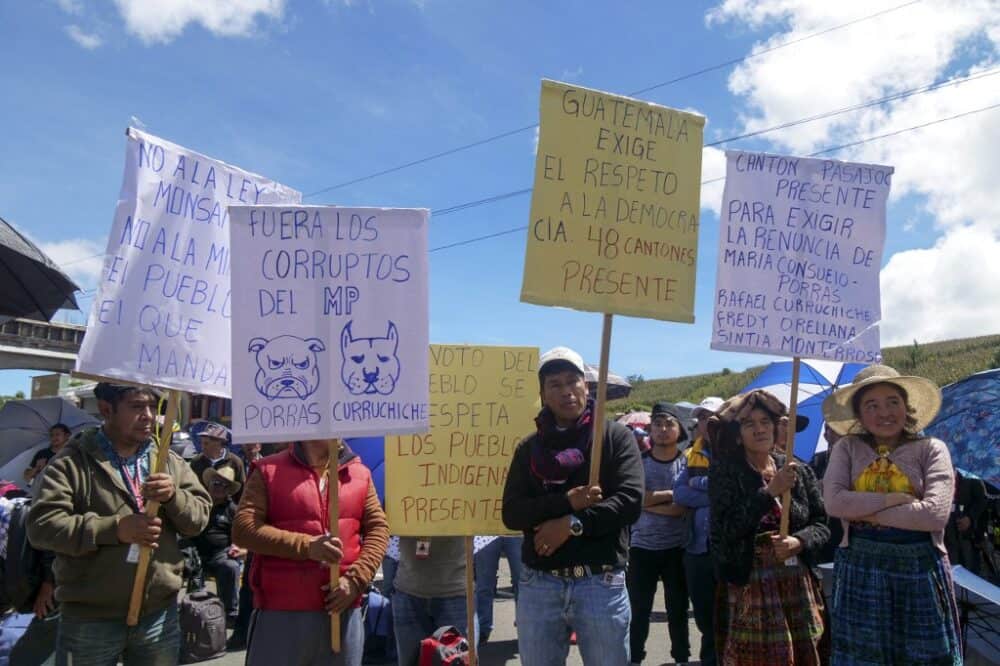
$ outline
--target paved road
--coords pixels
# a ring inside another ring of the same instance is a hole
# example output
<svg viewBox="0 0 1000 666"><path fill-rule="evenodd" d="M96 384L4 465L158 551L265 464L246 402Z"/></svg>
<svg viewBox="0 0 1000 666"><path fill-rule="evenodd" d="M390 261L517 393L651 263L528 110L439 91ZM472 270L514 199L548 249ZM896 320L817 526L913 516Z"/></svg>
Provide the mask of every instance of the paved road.
<svg viewBox="0 0 1000 666"><path fill-rule="evenodd" d="M495 625L490 642L481 650L480 663L484 666L517 666L520 662L517 647L517 637L514 625L515 605L513 599L496 599L494 610L494 621ZM658 666L674 663L670 656L666 619L661 587L654 604L654 611L647 648L647 658L643 663L652 666ZM214 666L237 666L244 663L245 652L228 653L225 657L204 663ZM692 656L697 656L700 645L700 634L691 618L690 623L690 640ZM505 560L501 560L500 585L509 591L510 580ZM567 664L571 666L583 666L578 648L571 647Z"/></svg>

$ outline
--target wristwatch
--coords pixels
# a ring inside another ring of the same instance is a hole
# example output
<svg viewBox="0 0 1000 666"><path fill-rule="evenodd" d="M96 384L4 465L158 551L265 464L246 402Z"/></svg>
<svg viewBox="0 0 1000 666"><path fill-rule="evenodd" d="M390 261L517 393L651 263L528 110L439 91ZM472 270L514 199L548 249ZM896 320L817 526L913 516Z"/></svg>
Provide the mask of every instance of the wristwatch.
<svg viewBox="0 0 1000 666"><path fill-rule="evenodd" d="M569 529L572 536L581 536L583 533L583 525L580 519L574 515L571 514L569 517L570 521L570 525Z"/></svg>

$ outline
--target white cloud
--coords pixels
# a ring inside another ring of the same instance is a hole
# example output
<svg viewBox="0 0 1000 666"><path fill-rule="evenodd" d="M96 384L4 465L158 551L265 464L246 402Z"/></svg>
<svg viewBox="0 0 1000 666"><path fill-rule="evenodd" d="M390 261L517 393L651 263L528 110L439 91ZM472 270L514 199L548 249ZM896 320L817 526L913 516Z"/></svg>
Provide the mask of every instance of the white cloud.
<svg viewBox="0 0 1000 666"><path fill-rule="evenodd" d="M74 23L65 27L66 33L73 41L86 50L93 50L101 46L103 42L100 36L95 33L88 33Z"/></svg>
<svg viewBox="0 0 1000 666"><path fill-rule="evenodd" d="M85 290L92 288L100 278L106 246L106 241L100 242L88 239L69 239L61 241L45 242L36 242L40 249L46 254L66 273L72 278Z"/></svg>
<svg viewBox="0 0 1000 666"><path fill-rule="evenodd" d="M701 208L712 211L718 216L720 212L726 173L726 160L724 150L712 147L704 147L702 161L702 172L703 181L712 181L702 185L701 190Z"/></svg>
<svg viewBox="0 0 1000 666"><path fill-rule="evenodd" d="M56 0L56 4L66 13L72 15L79 15L83 13L83 5L82 0Z"/></svg>
<svg viewBox="0 0 1000 666"><path fill-rule="evenodd" d="M946 236L932 248L905 251L894 254L881 273L881 287L883 304L882 346L909 344L915 339L921 342L967 337L1000 331L1000 280L1000 236L984 226L973 226L955 230Z"/></svg>
<svg viewBox="0 0 1000 666"><path fill-rule="evenodd" d="M147 43L166 43L180 35L189 23L197 23L217 36L234 37L246 37L255 34L258 28L258 17L277 21L283 17L285 0L160 0L149 2L145 0L115 0L115 4L123 18L128 31Z"/></svg>
<svg viewBox="0 0 1000 666"><path fill-rule="evenodd" d="M764 135L772 151L802 154L935 121L1000 103L1000 76L981 76L1000 65L1000 4L992 0L927 0L742 62L729 77L729 90L745 104L740 115L741 131L752 131L868 101L952 78L969 76L975 80ZM882 273L883 345L1000 332L1000 312L990 306L1000 300L1000 201L996 197L995 155L1000 151L1000 109L993 109L829 154L836 159L893 165L895 169L888 223L890 237L899 238L917 225L912 213L894 208L906 194L927 214L940 235L933 247L900 252L890 258ZM863 4L804 0L726 0L708 15L709 26L734 25L770 31L766 40L754 46L753 53L899 5L898 0L878 0Z"/></svg>

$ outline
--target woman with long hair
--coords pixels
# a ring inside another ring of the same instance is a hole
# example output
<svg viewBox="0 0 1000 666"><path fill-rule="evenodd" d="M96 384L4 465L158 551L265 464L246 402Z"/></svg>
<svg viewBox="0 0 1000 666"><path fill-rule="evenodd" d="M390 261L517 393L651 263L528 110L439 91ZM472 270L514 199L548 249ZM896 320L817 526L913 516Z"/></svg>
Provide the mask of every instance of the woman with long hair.
<svg viewBox="0 0 1000 666"><path fill-rule="evenodd" d="M954 473L948 449L942 441L919 434L935 417L941 403L940 389L924 377L902 376L889 366L875 365L858 372L852 384L829 395L822 408L829 427L847 436L839 440L830 457L824 481L824 495L828 512L845 522L845 536L835 556L834 591L831 603L832 663L836 665L961 665L962 659L953 583L943 538L954 494Z"/></svg>
<svg viewBox="0 0 1000 666"><path fill-rule="evenodd" d="M822 592L816 574L811 568L814 556L830 537L819 484L810 468L773 451L780 424L786 417L787 408L772 394L758 389L729 400L709 421L709 432L715 445L709 483L711 553L722 582L718 588L716 620L716 647L719 662L726 665L771 666L775 664L809 666L824 662L820 643L824 632ZM789 519L789 536L779 534L782 494L790 489L792 498Z"/></svg>

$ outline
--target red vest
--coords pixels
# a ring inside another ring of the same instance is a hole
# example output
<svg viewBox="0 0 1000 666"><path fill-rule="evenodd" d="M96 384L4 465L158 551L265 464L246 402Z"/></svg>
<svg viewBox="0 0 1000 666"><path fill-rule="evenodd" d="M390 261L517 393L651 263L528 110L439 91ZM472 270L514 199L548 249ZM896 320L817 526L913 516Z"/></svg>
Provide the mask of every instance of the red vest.
<svg viewBox="0 0 1000 666"><path fill-rule="evenodd" d="M267 487L267 523L278 529L310 535L327 534L328 516L328 494L319 490L320 476L293 454L294 446L260 461L256 465ZM250 581L256 608L271 610L310 611L324 610L324 594L320 587L329 583L329 569L314 560L297 560L254 554L250 574ZM360 532L368 490L371 482L370 470L356 457L338 467L339 485L339 536L343 544L343 558L340 563L341 575L358 559L361 547Z"/></svg>

